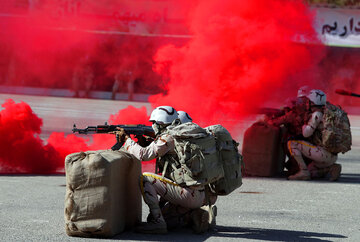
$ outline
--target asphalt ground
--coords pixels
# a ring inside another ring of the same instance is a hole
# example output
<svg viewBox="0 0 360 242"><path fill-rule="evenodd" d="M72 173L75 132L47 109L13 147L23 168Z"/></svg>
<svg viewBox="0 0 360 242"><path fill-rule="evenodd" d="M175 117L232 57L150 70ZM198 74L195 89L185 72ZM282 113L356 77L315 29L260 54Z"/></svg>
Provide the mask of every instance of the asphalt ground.
<svg viewBox="0 0 360 242"><path fill-rule="evenodd" d="M116 236L111 240L152 241L227 241L233 240L244 241L360 241L360 188L360 116L349 115L352 126L353 142L352 150L343 155L339 155L338 163L342 165L342 175L337 183L324 180L302 181L289 181L284 178L262 178L244 177L242 186L231 194L225 197L220 197L217 202L218 212L216 230L200 235L193 234L190 229L182 229L171 231L166 235L143 235L128 231ZM64 226L65 175L40 176L36 175L0 175L0 241L106 241L111 239L94 239L71 237L66 235ZM150 107L148 103L64 98L26 96L20 95L0 94L0 104L10 97L17 102L22 100L30 104L33 109L44 121L43 134L44 140L52 131L70 133L73 122L81 125L94 125L106 121L110 115L130 104L137 107L144 105ZM143 221L148 213L147 207L143 203ZM246 120L242 123L250 126L251 120ZM241 134L237 139L241 142Z"/></svg>

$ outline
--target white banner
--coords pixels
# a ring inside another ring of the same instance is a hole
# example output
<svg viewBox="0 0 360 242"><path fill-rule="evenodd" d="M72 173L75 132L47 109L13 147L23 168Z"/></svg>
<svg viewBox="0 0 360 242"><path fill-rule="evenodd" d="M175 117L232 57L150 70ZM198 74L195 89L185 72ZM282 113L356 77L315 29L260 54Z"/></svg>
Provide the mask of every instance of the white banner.
<svg viewBox="0 0 360 242"><path fill-rule="evenodd" d="M316 19L315 28L324 44L332 46L357 47L360 47L360 9L350 9L328 8L314 8L317 14Z"/></svg>

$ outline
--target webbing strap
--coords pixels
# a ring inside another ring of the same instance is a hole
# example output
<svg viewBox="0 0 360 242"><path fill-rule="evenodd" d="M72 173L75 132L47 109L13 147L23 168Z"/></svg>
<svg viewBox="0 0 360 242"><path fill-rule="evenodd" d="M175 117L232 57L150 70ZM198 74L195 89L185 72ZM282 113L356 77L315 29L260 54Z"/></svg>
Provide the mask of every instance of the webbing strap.
<svg viewBox="0 0 360 242"><path fill-rule="evenodd" d="M169 163L166 159L162 173L162 176L160 177L164 178L168 164Z"/></svg>
<svg viewBox="0 0 360 242"><path fill-rule="evenodd" d="M203 206L206 206L209 213L209 221L210 219L210 218L214 218L214 215L211 207L210 194L210 189L209 185L206 185L205 188L205 198L206 202L205 200L206 204ZM210 220L209 223L211 222Z"/></svg>

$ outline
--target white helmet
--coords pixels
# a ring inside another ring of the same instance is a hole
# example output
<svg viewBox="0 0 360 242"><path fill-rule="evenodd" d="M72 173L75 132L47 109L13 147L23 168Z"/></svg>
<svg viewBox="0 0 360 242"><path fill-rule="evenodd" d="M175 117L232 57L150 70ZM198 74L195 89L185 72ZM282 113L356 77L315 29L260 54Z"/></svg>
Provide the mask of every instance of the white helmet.
<svg viewBox="0 0 360 242"><path fill-rule="evenodd" d="M316 105L325 105L326 103L326 95L323 91L315 89L312 89L307 96L310 100L311 101Z"/></svg>
<svg viewBox="0 0 360 242"><path fill-rule="evenodd" d="M160 106L156 108L152 111L149 121L152 122L154 122L158 124L171 124L174 120L178 119L178 115L176 110L172 107L168 106Z"/></svg>
<svg viewBox="0 0 360 242"><path fill-rule="evenodd" d="M309 86L303 86L299 88L297 93L297 97L304 97L308 95L310 87L309 89Z"/></svg>
<svg viewBox="0 0 360 242"><path fill-rule="evenodd" d="M183 111L178 111L177 114L178 112L178 116L182 124L183 123L192 122L192 118L188 115L189 114Z"/></svg>

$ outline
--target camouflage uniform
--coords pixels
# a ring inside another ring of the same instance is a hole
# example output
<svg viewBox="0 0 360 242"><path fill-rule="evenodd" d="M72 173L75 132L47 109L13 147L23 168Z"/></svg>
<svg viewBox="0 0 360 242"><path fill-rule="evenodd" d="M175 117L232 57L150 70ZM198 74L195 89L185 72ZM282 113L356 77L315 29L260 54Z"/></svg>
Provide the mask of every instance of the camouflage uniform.
<svg viewBox="0 0 360 242"><path fill-rule="evenodd" d="M172 204L191 209L198 208L206 204L206 199L204 186L190 187L183 187L171 180L165 177L152 173L143 173L141 177L141 190L145 202L149 207L151 216L154 220L163 222L164 220L159 203L158 195ZM168 134L159 135L148 147L142 147L130 138L127 139L124 145L124 149L141 161L146 161L161 157L170 152L174 152L174 140L172 136ZM216 201L212 201L213 204Z"/></svg>
<svg viewBox="0 0 360 242"><path fill-rule="evenodd" d="M331 171L330 168L335 168L334 165L337 159L337 154L331 153L321 146L316 146L309 142L304 140L289 140L287 144L291 155L296 161L300 169L298 173L294 175L289 177L289 179L299 179L306 180L311 178L322 177L329 173ZM302 126L302 135L306 138L310 138L314 133L316 129L322 129L322 123L323 113L319 111L314 111L309 120L306 124ZM304 156L312 160L312 162L308 167L303 159L303 155ZM336 167L338 171L338 164Z"/></svg>

